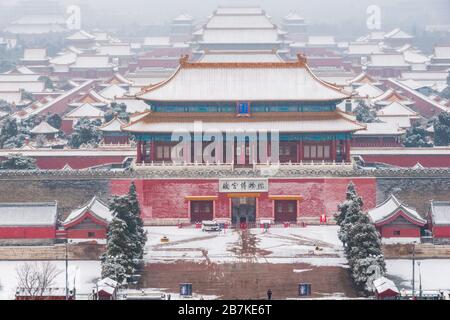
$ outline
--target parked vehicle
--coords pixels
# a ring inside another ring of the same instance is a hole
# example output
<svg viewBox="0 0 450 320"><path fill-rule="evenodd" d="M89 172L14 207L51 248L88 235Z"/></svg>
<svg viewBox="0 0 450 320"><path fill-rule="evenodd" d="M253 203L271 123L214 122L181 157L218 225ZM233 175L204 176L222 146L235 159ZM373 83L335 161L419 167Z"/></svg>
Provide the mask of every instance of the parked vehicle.
<svg viewBox="0 0 450 320"><path fill-rule="evenodd" d="M202 231L207 232L212 232L219 231L221 230L220 226L217 222L213 221L202 221Z"/></svg>

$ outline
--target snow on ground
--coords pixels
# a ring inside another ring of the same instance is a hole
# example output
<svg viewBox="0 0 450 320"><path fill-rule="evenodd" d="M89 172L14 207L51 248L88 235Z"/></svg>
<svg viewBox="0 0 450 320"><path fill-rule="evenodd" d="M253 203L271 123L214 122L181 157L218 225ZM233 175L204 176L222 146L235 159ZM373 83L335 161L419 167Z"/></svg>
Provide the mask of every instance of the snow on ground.
<svg viewBox="0 0 450 320"><path fill-rule="evenodd" d="M69 287L73 287L70 284L75 282L75 287L77 294L77 299L85 297L92 292L93 285L100 277L101 268L100 267L100 261L69 261L69 282ZM27 262L40 264L40 261L0 261L0 300L9 300L14 298L18 282L17 277L16 269ZM56 279L54 287L65 288L65 261L51 261L61 272Z"/></svg>
<svg viewBox="0 0 450 320"><path fill-rule="evenodd" d="M249 230L251 236L256 238L254 242L256 252L252 257L254 262L265 263L309 263L316 266L342 266L346 264L346 260L343 255L342 245L337 236L338 226L309 226L305 228L270 228L267 233L262 229L253 229ZM239 247L241 240L241 231L229 229L219 233L209 232L203 232L199 229L191 228L165 227L147 227L148 239L146 250L146 260L151 263L164 262L174 262L178 260L198 261L202 262L206 260L217 263L235 262L245 257L239 256L233 248ZM161 237L168 236L170 243L161 243Z"/></svg>
<svg viewBox="0 0 450 320"><path fill-rule="evenodd" d="M416 262L421 262L420 267L422 282L422 286L423 290L450 290L450 259L426 259L424 260L416 260L415 275L415 286L417 291L419 287L419 268ZM393 259L391 260L386 260L387 270L387 277L394 281L399 288L412 289L412 260L400 259Z"/></svg>
<svg viewBox="0 0 450 320"><path fill-rule="evenodd" d="M232 252L228 251L240 238L237 232L229 229L221 232L204 232L200 229L192 228L164 227L146 227L148 239L146 246L146 258L147 262L174 262L177 260L205 261L206 255L210 261L219 263L232 260L234 256ZM169 243L161 243L161 238L165 236L169 238Z"/></svg>

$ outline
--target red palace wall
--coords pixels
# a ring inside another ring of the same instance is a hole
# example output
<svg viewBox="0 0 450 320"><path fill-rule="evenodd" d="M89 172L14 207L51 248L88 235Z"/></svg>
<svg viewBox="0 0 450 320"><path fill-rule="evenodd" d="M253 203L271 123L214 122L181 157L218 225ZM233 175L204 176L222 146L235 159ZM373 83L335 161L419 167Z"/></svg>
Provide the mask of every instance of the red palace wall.
<svg viewBox="0 0 450 320"><path fill-rule="evenodd" d="M435 238L450 238L450 226L434 226L433 229L433 234Z"/></svg>
<svg viewBox="0 0 450 320"><path fill-rule="evenodd" d="M91 239L89 238L96 239L106 239L106 228L101 228L103 229L82 229L84 230L68 229L67 232L67 238L72 239ZM91 232L95 234L95 236L89 237L89 232Z"/></svg>
<svg viewBox="0 0 450 320"><path fill-rule="evenodd" d="M261 193L257 201L257 218L273 218L273 200L269 199L269 195L301 195L304 200L300 202L299 211L299 217L318 217L324 213L330 216L336 212L338 203L344 200L347 186L350 181L354 182L359 193L365 199L365 209L371 208L376 205L376 178L299 178L297 179L269 179L269 193ZM230 199L226 193L218 193L218 187L219 183L218 179L156 179L154 180L136 180L136 185L142 207L142 215L145 220L158 219L189 219L189 202L185 198L189 196L217 196L214 206L215 219L223 218L227 219L231 218L230 205ZM112 180L110 186L112 194L125 194L130 186L131 180Z"/></svg>
<svg viewBox="0 0 450 320"><path fill-rule="evenodd" d="M408 155L361 155L366 163L383 163L397 166L402 167L413 167L419 162L422 166L427 167L450 167L450 155Z"/></svg>
<svg viewBox="0 0 450 320"><path fill-rule="evenodd" d="M0 239L54 239L56 235L56 226L50 227L0 227Z"/></svg>
<svg viewBox="0 0 450 320"><path fill-rule="evenodd" d="M385 225L387 226L382 226L379 231L382 236L382 238L400 238L405 237L409 238L416 237L420 237L420 228L409 225L403 225L405 226L399 225L393 226ZM397 231L400 230L400 235L394 235L394 231Z"/></svg>
<svg viewBox="0 0 450 320"><path fill-rule="evenodd" d="M43 156L41 157L35 157L38 168L46 170L55 169L61 169L67 164L74 169L83 169L91 167L105 164L116 163L122 163L126 156L67 156L53 156L49 157Z"/></svg>

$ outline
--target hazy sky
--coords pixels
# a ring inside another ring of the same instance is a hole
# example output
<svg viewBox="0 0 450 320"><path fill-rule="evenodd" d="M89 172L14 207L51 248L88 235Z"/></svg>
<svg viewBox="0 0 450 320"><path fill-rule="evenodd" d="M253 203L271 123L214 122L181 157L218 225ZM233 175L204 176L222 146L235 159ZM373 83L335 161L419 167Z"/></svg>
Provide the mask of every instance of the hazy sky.
<svg viewBox="0 0 450 320"><path fill-rule="evenodd" d="M96 20L101 19L119 23L139 22L144 25L159 24L167 23L172 18L180 13L187 12L194 16L197 21L204 20L218 5L229 6L258 5L264 8L273 18L274 22L279 22L280 18L290 12L295 11L303 16L309 24L364 24L367 16L365 11L369 5L379 5L381 9L382 22L389 27L393 24L401 24L408 25L430 23L439 24L450 23L450 0L57 0L65 5L72 4L81 4L83 15L91 20L94 15ZM0 0L0 4L18 2L22 0ZM43 0L30 0L38 3Z"/></svg>

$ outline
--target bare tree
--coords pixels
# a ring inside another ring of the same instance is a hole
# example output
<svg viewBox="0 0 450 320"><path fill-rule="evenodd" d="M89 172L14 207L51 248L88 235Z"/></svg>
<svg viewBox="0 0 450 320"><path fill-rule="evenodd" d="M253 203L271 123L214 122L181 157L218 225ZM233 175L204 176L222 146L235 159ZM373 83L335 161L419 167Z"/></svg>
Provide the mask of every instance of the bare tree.
<svg viewBox="0 0 450 320"><path fill-rule="evenodd" d="M43 262L39 264L35 263L25 263L16 269L16 272L18 280L18 287L26 293L30 298L42 296L46 290L52 287L55 283L56 278L62 271L57 269L55 265L50 262Z"/></svg>

